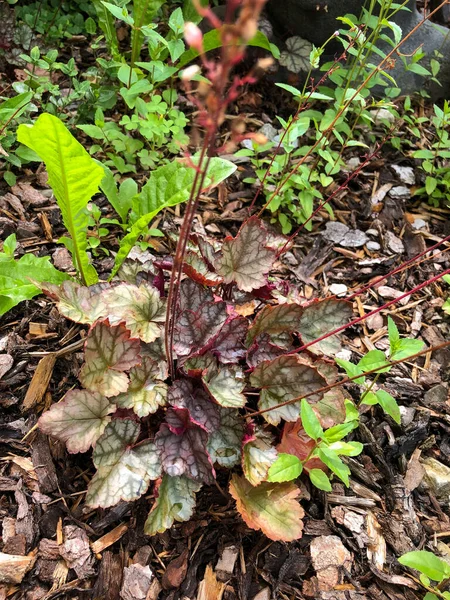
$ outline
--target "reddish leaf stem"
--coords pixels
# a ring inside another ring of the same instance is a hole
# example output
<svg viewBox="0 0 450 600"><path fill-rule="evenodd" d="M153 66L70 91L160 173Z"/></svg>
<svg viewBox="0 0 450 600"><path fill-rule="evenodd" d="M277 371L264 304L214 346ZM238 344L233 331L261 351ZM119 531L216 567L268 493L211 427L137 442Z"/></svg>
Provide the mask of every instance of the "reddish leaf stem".
<svg viewBox="0 0 450 600"><path fill-rule="evenodd" d="M431 283L440 279L445 275L450 273L450 268L418 285L411 290L373 310L347 324L343 325L312 341L307 343L295 350L292 354L301 352L313 345L330 337L331 336L341 332L350 327L357 324L395 304L401 300L419 291Z"/></svg>
<svg viewBox="0 0 450 600"><path fill-rule="evenodd" d="M393 127L381 141L376 148L355 171L352 172L343 183L331 193L326 200L322 201L306 221L300 225L294 233L290 235L283 247L277 253L277 257L284 253L284 252L291 242L306 225L315 217L317 213L337 195L341 191L345 189L348 185L361 171L379 152L391 133L393 132Z"/></svg>
<svg viewBox="0 0 450 600"><path fill-rule="evenodd" d="M292 175L296 173L300 167L325 138L328 140L331 135L338 120L345 112L355 99L377 73L381 71L384 65L389 63L393 56L398 53L400 47L422 26L424 22L428 20L443 6L448 3L448 0L444 0L439 6L427 15L409 31L381 61L365 79L355 91L354 93L340 109L331 123L328 128L324 131L322 136L314 143L307 154L297 163L293 169L284 180L280 182L264 206L263 206L258 214L259 217L278 194Z"/></svg>
<svg viewBox="0 0 450 600"><path fill-rule="evenodd" d="M393 361L388 361L383 365L379 365L375 368L358 374L351 377L347 377L326 386L271 407L258 411L248 413L245 417L250 419L263 414L283 407L299 401L299 400L313 396L319 393L324 393L342 385L353 381L361 377L373 374L378 372L383 368L389 366L391 367L404 362L407 360L409 361L424 355L430 353L444 349L450 346L450 341L448 341L432 347L424 349L417 353L412 355L406 359L404 358Z"/></svg>

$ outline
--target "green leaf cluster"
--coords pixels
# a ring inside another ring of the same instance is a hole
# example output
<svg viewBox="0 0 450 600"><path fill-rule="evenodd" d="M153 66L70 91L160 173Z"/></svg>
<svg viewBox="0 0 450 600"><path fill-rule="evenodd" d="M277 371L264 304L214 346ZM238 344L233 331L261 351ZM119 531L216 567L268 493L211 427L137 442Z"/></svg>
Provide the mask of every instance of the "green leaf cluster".
<svg viewBox="0 0 450 600"><path fill-rule="evenodd" d="M25 254L18 259L14 259L14 254L16 247L16 240L15 235L11 235L3 242L3 252L0 252L0 316L4 314L22 301L30 299L42 292L34 283L38 283L49 282L55 284L60 284L65 280L70 279L68 275L57 270L50 262L49 257L37 257L32 254Z"/></svg>

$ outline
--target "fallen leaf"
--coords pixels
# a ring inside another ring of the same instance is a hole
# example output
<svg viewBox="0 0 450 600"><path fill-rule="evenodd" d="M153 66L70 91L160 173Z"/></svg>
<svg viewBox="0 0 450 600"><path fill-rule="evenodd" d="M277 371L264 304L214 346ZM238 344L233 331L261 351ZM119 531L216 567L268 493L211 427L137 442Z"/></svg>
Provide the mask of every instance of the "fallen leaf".
<svg viewBox="0 0 450 600"><path fill-rule="evenodd" d="M174 559L168 564L161 581L162 586L164 590L174 589L178 589L184 580L187 574L189 550L186 548L178 557Z"/></svg>

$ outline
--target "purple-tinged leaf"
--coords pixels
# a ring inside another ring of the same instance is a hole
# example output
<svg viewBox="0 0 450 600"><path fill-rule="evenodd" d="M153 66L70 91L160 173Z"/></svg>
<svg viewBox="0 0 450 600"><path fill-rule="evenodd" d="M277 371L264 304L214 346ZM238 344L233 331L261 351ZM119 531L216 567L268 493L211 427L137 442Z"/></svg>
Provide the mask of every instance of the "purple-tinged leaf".
<svg viewBox="0 0 450 600"><path fill-rule="evenodd" d="M246 396L242 393L246 384L243 371L239 366L223 366L218 370L210 370L205 373L202 378L204 385L206 389L214 400L223 407L232 408L240 408L244 406L246 402Z"/></svg>
<svg viewBox="0 0 450 600"><path fill-rule="evenodd" d="M62 401L54 405L40 417L38 424L40 429L45 433L65 442L69 453L85 452L94 445L103 432L111 419L110 414L114 412L116 408L114 404L102 395L82 390L72 390L67 393Z"/></svg>
<svg viewBox="0 0 450 600"><path fill-rule="evenodd" d="M161 370L159 364L144 356L141 364L134 367L129 371L130 382L127 392L120 394L114 398L114 402L121 408L131 408L140 417L144 417L156 412L160 406L164 406L166 402L168 390L168 386L161 380Z"/></svg>
<svg viewBox="0 0 450 600"><path fill-rule="evenodd" d="M145 344L145 343L141 345L141 356L149 358L158 364L160 371L158 379L165 380L168 376L168 367L166 359L164 344L164 340L161 338L159 338L153 342L149 344Z"/></svg>
<svg viewBox="0 0 450 600"><path fill-rule="evenodd" d="M300 493L300 489L291 482L281 483L262 483L255 488L244 478L233 474L229 489L230 493L236 502L238 511L249 528L260 530L271 540L289 542L302 537L304 511L296 499Z"/></svg>
<svg viewBox="0 0 450 600"><path fill-rule="evenodd" d="M181 282L179 298L180 310L182 311L189 310L193 312L200 311L204 304L209 303L214 301L214 297L211 291L189 279L185 279Z"/></svg>
<svg viewBox="0 0 450 600"><path fill-rule="evenodd" d="M177 320L174 333L174 348L177 355L181 357L189 355L192 351L197 352L207 345L209 340L217 334L227 319L226 302L208 302L204 304L195 312L188 310L183 311Z"/></svg>
<svg viewBox="0 0 450 600"><path fill-rule="evenodd" d="M176 408L184 408L188 410L192 422L209 432L214 431L219 426L220 420L218 407L209 398L203 389L195 389L193 383L185 378L174 382L169 391L168 400L171 405Z"/></svg>
<svg viewBox="0 0 450 600"><path fill-rule="evenodd" d="M67 318L78 323L85 324L92 324L101 317L104 316L105 308L102 291L108 288L108 284L98 284L88 287L83 286L73 281L65 281L59 286L48 284L44 284L40 287L45 293L57 301L57 307L60 313Z"/></svg>
<svg viewBox="0 0 450 600"><path fill-rule="evenodd" d="M286 354L286 349L271 343L270 338L268 334L262 334L255 340L249 349L247 355L247 363L249 367L254 368L264 361L271 361L280 356Z"/></svg>
<svg viewBox="0 0 450 600"><path fill-rule="evenodd" d="M89 506L106 508L117 504L120 500L129 501L137 499L147 491L150 480L156 480L161 474L160 459L154 443L146 441L134 446L140 433L140 425L132 420L114 420L108 425L102 437L98 440L93 453L93 461L98 470L88 487L86 502Z"/></svg>
<svg viewBox="0 0 450 600"><path fill-rule="evenodd" d="M218 368L216 359L211 353L207 352L205 354L199 355L194 355L185 360L182 364L183 370L189 377L201 378L204 372L211 370L209 369L216 370Z"/></svg>
<svg viewBox="0 0 450 600"><path fill-rule="evenodd" d="M214 271L209 268L203 258L194 252L189 250L186 254L183 266L183 272L192 280L202 285L211 286L215 286L219 284L223 281L223 278Z"/></svg>
<svg viewBox="0 0 450 600"><path fill-rule="evenodd" d="M242 417L237 410L220 408L220 426L209 437L207 448L213 463L217 462L222 467L230 468L236 465L240 462L242 443L244 432Z"/></svg>
<svg viewBox="0 0 450 600"><path fill-rule="evenodd" d="M276 460L278 456L276 448L272 446L272 436L261 430L255 430L254 425L250 423L249 432L244 439L242 451L242 466L245 477L252 485L256 486L267 479L268 473L271 466Z"/></svg>
<svg viewBox="0 0 450 600"><path fill-rule="evenodd" d="M314 405L314 409L323 428L327 429L345 421L346 414L345 405L345 396L340 387L336 387L324 393L324 397L318 403Z"/></svg>
<svg viewBox="0 0 450 600"><path fill-rule="evenodd" d="M157 490L158 495L145 523L144 532L148 535L152 536L158 533L162 533L171 527L176 522L188 521L192 516L196 502L195 493L200 490L201 484L190 479L184 476L176 477L171 477L168 475L164 475Z"/></svg>
<svg viewBox="0 0 450 600"><path fill-rule="evenodd" d="M127 390L129 381L128 376L124 373L140 362L140 341L135 339L130 339L130 332L122 325L113 327L104 322L98 322L89 331L85 347L85 363L80 371L79 378L84 387L91 391L95 391L107 397L111 397Z"/></svg>
<svg viewBox="0 0 450 600"><path fill-rule="evenodd" d="M241 359L245 357L246 351L244 342L248 327L248 322L245 317L240 316L233 318L229 318L225 323L211 344L211 350L221 363L236 363Z"/></svg>
<svg viewBox="0 0 450 600"><path fill-rule="evenodd" d="M212 244L206 239L202 236L197 234L191 234L191 241L198 246L198 248L202 257L210 270L212 271L214 270L214 266L219 255L219 253ZM216 246L220 247L220 243L216 242Z"/></svg>
<svg viewBox="0 0 450 600"><path fill-rule="evenodd" d="M138 287L127 283L122 283L105 292L104 301L107 307L107 317L112 326L124 322L133 337L138 337L149 344L160 337L165 319L165 303L160 297L159 293L154 287L144 284Z"/></svg>
<svg viewBox="0 0 450 600"><path fill-rule="evenodd" d="M186 408L178 408L174 407L166 411L166 422L171 432L177 434L181 434L185 432L192 424L189 412Z"/></svg>
<svg viewBox="0 0 450 600"><path fill-rule="evenodd" d="M301 317L304 309L299 304L280 304L274 306L266 305L257 315L247 335L247 345L249 345L254 341L256 337L262 334L269 334L270 336L284 332L297 332Z"/></svg>
<svg viewBox="0 0 450 600"><path fill-rule="evenodd" d="M298 330L301 336L302 342L306 344L311 342L344 325L350 321L352 314L352 304L346 301L331 298L321 301L316 301L305 308L299 323ZM309 346L308 350L318 354L324 354L328 356L334 356L341 348L340 342L337 335L332 335L317 343Z"/></svg>
<svg viewBox="0 0 450 600"><path fill-rule="evenodd" d="M316 368L304 363L297 355L283 355L271 361L266 361L259 364L251 375L250 380L251 387L261 388L260 399L258 405L259 410L274 409L263 414L266 421L277 426L282 418L287 421L297 421L300 413L300 397L326 386L326 380L319 373ZM323 397L322 393L317 395L308 397L308 402L313 403L317 402ZM276 405L298 398L296 402L280 407Z"/></svg>
<svg viewBox="0 0 450 600"><path fill-rule="evenodd" d="M314 405L314 409L319 419L321 424L324 429L330 428L339 423L343 423L346 415L345 406L345 397L340 387L336 387L324 393L322 399ZM339 372L335 364L327 360L319 359L313 360L306 352L301 355L302 360L315 367L318 371L325 379L328 385L333 384L338 378Z"/></svg>
<svg viewBox="0 0 450 600"><path fill-rule="evenodd" d="M266 283L266 275L272 266L276 255L275 251L266 247L267 239L267 233L260 220L256 217L250 217L243 225L235 238L226 238L222 247L222 256L216 263L218 273L223 276L225 283L236 283L238 288L248 292L263 287Z"/></svg>
<svg viewBox="0 0 450 600"><path fill-rule="evenodd" d="M313 365L326 380L328 385L333 384L338 379L339 373L335 363L327 360L317 359L319 360L314 360ZM301 358L304 358L303 354Z"/></svg>
<svg viewBox="0 0 450 600"><path fill-rule="evenodd" d="M167 423L163 423L155 437L155 443L160 453L163 471L172 477L184 475L199 482L212 483L215 475L209 454L206 449L208 438L206 431L198 426L187 422L186 417L187 410L171 410L167 411Z"/></svg>

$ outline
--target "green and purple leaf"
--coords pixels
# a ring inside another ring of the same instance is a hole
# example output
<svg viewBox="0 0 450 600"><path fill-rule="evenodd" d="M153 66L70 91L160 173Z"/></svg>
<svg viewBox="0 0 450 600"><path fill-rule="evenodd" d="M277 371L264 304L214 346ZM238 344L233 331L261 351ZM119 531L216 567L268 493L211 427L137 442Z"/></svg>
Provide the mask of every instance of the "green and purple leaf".
<svg viewBox="0 0 450 600"><path fill-rule="evenodd" d="M165 302L161 299L157 289L147 284L142 284L138 287L127 283L121 283L104 293L104 301L107 308L107 316L111 326L124 322L132 337L138 337L148 344L160 337L165 319Z"/></svg>
<svg viewBox="0 0 450 600"><path fill-rule="evenodd" d="M331 298L326 300L315 301L305 308L298 325L298 331L304 344L308 344L311 342L346 324L350 321L352 314L352 304L346 301ZM327 337L321 341L308 347L310 351L319 354L324 354L328 356L333 356L342 348L337 334Z"/></svg>
<svg viewBox="0 0 450 600"><path fill-rule="evenodd" d="M261 363L265 361L271 361L282 355L286 354L286 349L272 343L268 334L262 334L256 339L248 350L247 355L247 363L249 367L256 368Z"/></svg>
<svg viewBox="0 0 450 600"><path fill-rule="evenodd" d="M259 410L272 409L263 415L266 421L274 425L278 425L282 419L294 422L299 418L300 410L300 401L303 396L326 386L326 379L319 374L317 369L307 364L297 355L285 355L277 358L272 361L266 361L259 364L250 376L250 383L252 387L261 388L260 399L258 405ZM320 393L309 397L309 401L313 403L317 402L324 396ZM296 399L295 402L280 407L277 405Z"/></svg>
<svg viewBox="0 0 450 600"><path fill-rule="evenodd" d="M181 379L174 382L170 388L168 396L169 403L175 408L188 410L191 421L202 428L209 433L217 429L220 422L219 410L217 405L212 402L204 390L200 388L195 388L193 382L187 379Z"/></svg>
<svg viewBox="0 0 450 600"><path fill-rule="evenodd" d="M205 430L191 422L188 409L169 409L166 415L166 423L163 423L155 437L155 442L161 457L162 468L170 477L177 477L185 475L196 481L210 483L214 482L214 470L212 466L211 459L206 449L208 438Z"/></svg>
<svg viewBox="0 0 450 600"><path fill-rule="evenodd" d="M214 339L210 343L211 350L221 363L236 363L241 359L245 357L246 351L244 342L248 329L248 322L246 317L238 316L233 318L229 318L225 323Z"/></svg>
<svg viewBox="0 0 450 600"><path fill-rule="evenodd" d="M245 477L249 481L251 485L256 486L267 479L270 467L277 459L278 453L275 447L272 446L272 436L261 430L255 430L254 424L250 423L245 437L243 442L242 453L242 466Z"/></svg>
<svg viewBox="0 0 450 600"><path fill-rule="evenodd" d="M67 318L78 323L91 325L100 318L104 316L105 308L102 292L109 287L108 284L101 283L89 287L83 286L76 282L72 281L65 281L61 286L52 285L47 283L41 285L42 291L49 296L57 301L57 307L60 313Z"/></svg>
<svg viewBox="0 0 450 600"><path fill-rule="evenodd" d="M218 259L216 266L218 272L227 284L235 283L240 290L249 292L262 287L267 283L266 277L275 259L276 253L273 249L267 247L267 233L260 220L256 217L250 217L243 225L235 238L226 238L222 247L222 257Z"/></svg>
<svg viewBox="0 0 450 600"><path fill-rule="evenodd" d="M298 331L301 317L304 309L299 304L293 304L287 303L273 306L267 305L258 313L247 335L247 345L249 345L261 334L275 335L284 332L292 333Z"/></svg>
<svg viewBox="0 0 450 600"><path fill-rule="evenodd" d="M244 432L244 428L241 416L237 410L220 408L220 424L216 431L212 432L209 436L207 448L213 463L217 462L222 467L230 468L240 463L242 443Z"/></svg>
<svg viewBox="0 0 450 600"><path fill-rule="evenodd" d="M209 267L203 258L193 251L187 251L183 265L183 272L193 281L199 284L209 286L218 286L223 280L223 278Z"/></svg>
<svg viewBox="0 0 450 600"><path fill-rule="evenodd" d="M125 372L140 363L140 340L130 339L130 333L122 324L117 326L109 326L107 322L98 322L89 331L85 347L85 363L80 371L79 378L84 387L91 391L98 392L107 397L115 396L122 392L127 392L129 380Z"/></svg>
<svg viewBox="0 0 450 600"><path fill-rule="evenodd" d="M209 369L202 377L203 383L207 391L215 401L223 407L230 408L242 408L246 402L246 397L243 393L246 384L243 371L239 366L223 366L217 370Z"/></svg>
<svg viewBox="0 0 450 600"><path fill-rule="evenodd" d="M168 390L168 386L162 380L161 366L149 357L143 357L141 364L131 368L129 373L130 383L126 392L114 397L114 401L120 408L131 408L140 417L145 417L157 411L159 407L166 404Z"/></svg>
<svg viewBox="0 0 450 600"><path fill-rule="evenodd" d="M176 323L174 334L174 348L178 357L188 356L192 352L198 352L207 345L210 340L220 331L227 319L227 312L225 302L212 302L205 303L196 310L184 310L180 315Z"/></svg>
<svg viewBox="0 0 450 600"><path fill-rule="evenodd" d="M106 508L114 505L121 501L129 501L137 499L147 491L150 481L155 480L161 475L161 465L159 456L154 443L147 441L135 445L140 433L140 425L132 420L113 420L107 427L103 435L97 442L93 455L93 461L98 470L88 487L86 502L89 506Z"/></svg>
<svg viewBox="0 0 450 600"><path fill-rule="evenodd" d="M158 495L145 523L144 528L144 532L148 535L152 536L158 533L162 533L171 527L176 522L188 521L192 516L195 506L195 493L200 490L201 484L190 479L184 476L172 477L168 475L164 475L157 491Z"/></svg>
<svg viewBox="0 0 450 600"><path fill-rule="evenodd" d="M116 407L112 402L100 394L83 390L71 390L65 396L63 400L53 406L41 416L38 423L39 427L45 434L50 435L66 443L68 451L72 453L85 452L98 441L111 419L109 415L115 411Z"/></svg>

